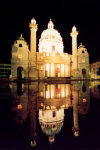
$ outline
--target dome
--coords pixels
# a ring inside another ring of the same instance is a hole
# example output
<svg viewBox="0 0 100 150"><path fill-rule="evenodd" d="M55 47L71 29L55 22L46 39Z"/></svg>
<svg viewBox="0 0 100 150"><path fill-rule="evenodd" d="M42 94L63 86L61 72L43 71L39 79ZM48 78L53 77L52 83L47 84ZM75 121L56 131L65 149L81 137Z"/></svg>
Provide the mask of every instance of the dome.
<svg viewBox="0 0 100 150"><path fill-rule="evenodd" d="M51 19L50 20L48 24L48 28L42 32L41 36L39 40L39 52L52 52L50 53L54 52L63 53L63 41L61 36L59 32L55 29L54 30L54 25Z"/></svg>

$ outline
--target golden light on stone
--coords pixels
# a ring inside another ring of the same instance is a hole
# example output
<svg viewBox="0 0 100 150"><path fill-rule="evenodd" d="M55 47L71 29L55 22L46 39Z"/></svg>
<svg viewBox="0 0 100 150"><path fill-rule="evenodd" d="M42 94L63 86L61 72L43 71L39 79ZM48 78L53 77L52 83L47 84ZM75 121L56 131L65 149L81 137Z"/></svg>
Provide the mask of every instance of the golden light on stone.
<svg viewBox="0 0 100 150"><path fill-rule="evenodd" d="M18 58L21 59L22 58L22 54L18 54Z"/></svg>
<svg viewBox="0 0 100 150"><path fill-rule="evenodd" d="M79 132L77 131L75 131L74 134L75 137L78 137L79 136Z"/></svg>
<svg viewBox="0 0 100 150"><path fill-rule="evenodd" d="M83 64L85 62L85 58L83 58L82 60Z"/></svg>
<svg viewBox="0 0 100 150"><path fill-rule="evenodd" d="M43 103L41 103L41 106L43 106Z"/></svg>
<svg viewBox="0 0 100 150"><path fill-rule="evenodd" d="M77 47L77 37L78 33L77 29L74 25L70 34L72 38L72 54L69 54L64 52L64 48L63 39L60 33L54 28L54 24L52 20L50 19L48 23L47 29L43 30L40 37L38 45L37 44L37 40L36 33L38 24L36 24L36 20L32 17L30 24L29 22L30 34L30 47L21 35L18 41L17 39L14 43L12 47L12 58L11 60L12 64L12 68L11 72L12 76L12 80L15 79L19 79L19 74L21 77L21 79L29 79L36 80L40 79L43 80L48 79L48 77L52 78L53 77L61 80L60 77L64 77L64 79L78 79L89 78L89 64L88 60L89 58L88 53L86 49L84 51L85 55L81 53L83 48L82 45L79 47ZM45 91L45 97L48 98L54 97L54 93L53 92L49 93L48 91L49 90ZM22 67L24 72L18 73L17 67L19 66ZM83 76L81 69L86 69L86 75ZM59 98L60 96L64 97L66 94L62 92L58 94ZM38 53L37 50L37 46L38 48ZM31 69L34 68L33 70Z"/></svg>
<svg viewBox="0 0 100 150"><path fill-rule="evenodd" d="M43 96L43 92L40 92L40 96L42 97Z"/></svg>

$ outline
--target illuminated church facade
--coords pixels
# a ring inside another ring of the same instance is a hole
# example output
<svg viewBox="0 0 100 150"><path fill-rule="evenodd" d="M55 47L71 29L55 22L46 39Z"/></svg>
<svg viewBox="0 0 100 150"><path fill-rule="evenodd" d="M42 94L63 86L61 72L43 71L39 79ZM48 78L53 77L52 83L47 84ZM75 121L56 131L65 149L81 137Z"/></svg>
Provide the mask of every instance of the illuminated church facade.
<svg viewBox="0 0 100 150"><path fill-rule="evenodd" d="M38 26L34 17L29 25L30 31L30 46L29 46L22 36L22 35L16 40L12 46L11 70L11 72L12 79L29 79L33 80L44 79L51 79L49 78L60 79L64 78L67 79L89 79L89 55L87 50L84 45L80 44L79 48L78 46L77 48L77 38L78 32L75 26L73 26L70 36L72 37L72 54L65 53L64 50L64 45L63 40L59 32L55 29L54 28L54 24L50 18L47 29L43 31L39 40L39 44L36 43L37 40L36 35L37 30ZM37 46L38 48L38 53L37 50Z"/></svg>

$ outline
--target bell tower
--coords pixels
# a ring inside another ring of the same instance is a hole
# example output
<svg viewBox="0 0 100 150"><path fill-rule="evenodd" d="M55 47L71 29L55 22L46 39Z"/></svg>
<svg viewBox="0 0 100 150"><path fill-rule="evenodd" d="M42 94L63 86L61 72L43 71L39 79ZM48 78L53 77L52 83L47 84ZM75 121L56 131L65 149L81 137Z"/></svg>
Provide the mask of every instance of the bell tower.
<svg viewBox="0 0 100 150"><path fill-rule="evenodd" d="M73 25L72 32L71 31L70 35L72 38L72 55L76 53L77 51L77 38L78 32L76 27L74 26Z"/></svg>

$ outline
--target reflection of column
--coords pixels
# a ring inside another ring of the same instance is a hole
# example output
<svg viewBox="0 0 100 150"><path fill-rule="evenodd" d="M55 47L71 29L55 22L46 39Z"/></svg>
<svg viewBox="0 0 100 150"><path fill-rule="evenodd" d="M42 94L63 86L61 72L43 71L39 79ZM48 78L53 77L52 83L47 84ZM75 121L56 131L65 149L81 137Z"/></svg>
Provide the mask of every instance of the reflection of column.
<svg viewBox="0 0 100 150"><path fill-rule="evenodd" d="M32 148L34 146L36 146L37 133L36 132L36 118L37 104L36 97L36 93L34 93L34 89L32 88L31 90L29 86L29 103L30 117L30 130L31 140L31 144Z"/></svg>
<svg viewBox="0 0 100 150"><path fill-rule="evenodd" d="M78 92L79 91L74 91L77 93L73 96L75 96L73 102L73 122L74 124L73 128L74 136L77 136L75 137L79 136L79 131L78 118L78 94L77 96Z"/></svg>

